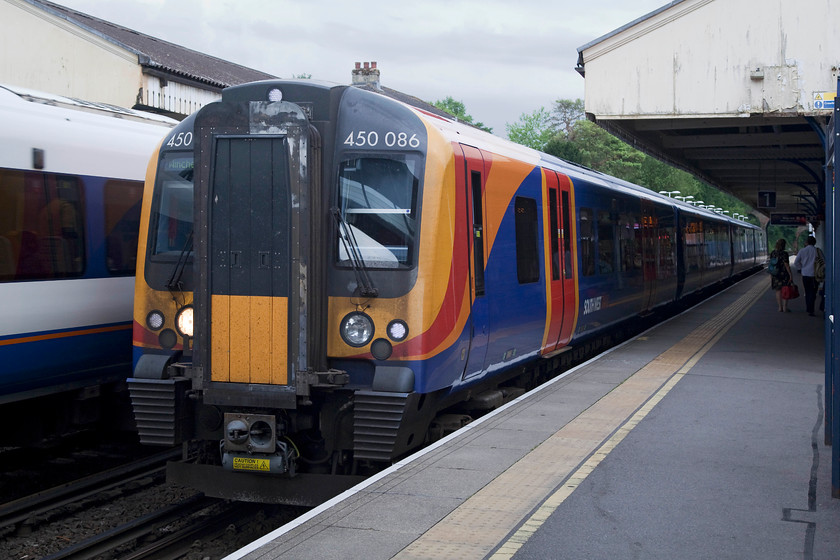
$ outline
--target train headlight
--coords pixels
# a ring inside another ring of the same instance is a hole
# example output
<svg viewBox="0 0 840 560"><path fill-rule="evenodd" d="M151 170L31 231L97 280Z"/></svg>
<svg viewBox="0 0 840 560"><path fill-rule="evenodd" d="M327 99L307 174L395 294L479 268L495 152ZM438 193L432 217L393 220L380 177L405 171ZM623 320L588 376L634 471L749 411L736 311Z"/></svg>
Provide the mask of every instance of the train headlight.
<svg viewBox="0 0 840 560"><path fill-rule="evenodd" d="M181 336L192 338L193 336L193 328L194 310L193 306L189 305L180 309L177 314L175 321L177 330Z"/></svg>
<svg viewBox="0 0 840 560"><path fill-rule="evenodd" d="M159 310L154 310L149 312L146 318L146 324L150 330L156 331L162 328L164 324L165 320L164 315Z"/></svg>
<svg viewBox="0 0 840 560"><path fill-rule="evenodd" d="M374 327L372 319L366 314L359 312L353 312L344 317L340 325L340 334L342 338L348 345L356 347L366 346L374 336Z"/></svg>
<svg viewBox="0 0 840 560"><path fill-rule="evenodd" d="M387 329L387 333L389 337L395 342L399 342L403 340L407 337L408 333L408 326L404 321L400 320L393 320L388 324Z"/></svg>

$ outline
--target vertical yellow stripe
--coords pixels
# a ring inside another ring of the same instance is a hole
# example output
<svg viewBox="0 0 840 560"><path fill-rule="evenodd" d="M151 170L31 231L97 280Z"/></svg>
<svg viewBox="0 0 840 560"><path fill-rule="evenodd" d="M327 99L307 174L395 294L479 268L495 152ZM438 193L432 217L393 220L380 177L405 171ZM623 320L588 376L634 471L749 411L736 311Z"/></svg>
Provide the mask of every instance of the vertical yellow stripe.
<svg viewBox="0 0 840 560"><path fill-rule="evenodd" d="M250 378L250 354L251 350L249 341L250 337L250 296L230 296L230 335L229 339L230 353L230 382L248 383Z"/></svg>
<svg viewBox="0 0 840 560"><path fill-rule="evenodd" d="M218 295L213 295L211 301L211 319L210 323L211 331L211 381L226 382L230 380L230 355L229 351L230 345L229 335L230 327L230 296Z"/></svg>
<svg viewBox="0 0 840 560"><path fill-rule="evenodd" d="M274 384L288 384L288 376L288 302L288 298L272 298L272 337L270 349L271 351L271 377L270 382Z"/></svg>
<svg viewBox="0 0 840 560"><path fill-rule="evenodd" d="M250 334L249 338L251 363L249 383L269 384L271 380L272 325L272 297L250 297Z"/></svg>

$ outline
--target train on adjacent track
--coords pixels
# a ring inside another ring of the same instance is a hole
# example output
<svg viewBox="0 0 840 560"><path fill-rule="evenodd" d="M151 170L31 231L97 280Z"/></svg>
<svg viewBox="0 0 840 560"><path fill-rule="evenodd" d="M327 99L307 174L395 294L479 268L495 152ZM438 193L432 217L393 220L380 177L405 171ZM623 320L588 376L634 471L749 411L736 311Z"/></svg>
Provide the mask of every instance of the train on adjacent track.
<svg viewBox="0 0 840 560"><path fill-rule="evenodd" d="M766 253L765 233L753 225L658 195L652 191L503 140L447 117L431 107L399 93L302 81L265 81L233 87L171 131L152 160L143 202L134 311L134 374L128 384L142 442L184 446L184 461L169 466L170 479L198 486L210 496L313 504L353 481L367 465L388 464L468 419L469 411L492 408L521 393L522 376L542 375L560 365L565 357L614 327L762 266Z"/></svg>
<svg viewBox="0 0 840 560"><path fill-rule="evenodd" d="M131 372L131 320L139 211L148 160L156 146L177 121L160 116L4 85L0 89L0 311L0 417L10 426L20 426L20 418L27 418L26 429L3 430L0 445L37 443L38 437L96 417L101 395L124 383Z"/></svg>

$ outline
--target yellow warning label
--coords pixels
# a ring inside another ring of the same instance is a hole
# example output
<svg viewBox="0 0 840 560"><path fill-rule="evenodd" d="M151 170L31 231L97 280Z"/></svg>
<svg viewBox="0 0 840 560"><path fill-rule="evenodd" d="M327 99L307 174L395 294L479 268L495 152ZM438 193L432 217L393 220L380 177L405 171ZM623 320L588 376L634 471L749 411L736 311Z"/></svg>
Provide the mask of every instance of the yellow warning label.
<svg viewBox="0 0 840 560"><path fill-rule="evenodd" d="M263 472L269 472L270 468L270 462L268 459L264 459L244 457L233 457L233 469L237 470Z"/></svg>

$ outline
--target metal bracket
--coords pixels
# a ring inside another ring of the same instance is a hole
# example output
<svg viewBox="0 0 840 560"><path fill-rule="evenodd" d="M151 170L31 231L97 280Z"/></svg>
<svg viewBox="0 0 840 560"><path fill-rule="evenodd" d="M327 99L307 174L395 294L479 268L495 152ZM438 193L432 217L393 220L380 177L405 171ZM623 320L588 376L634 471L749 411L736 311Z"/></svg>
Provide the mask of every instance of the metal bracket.
<svg viewBox="0 0 840 560"><path fill-rule="evenodd" d="M349 383L349 374L342 370L331 369L326 371L299 371L296 375L296 385L297 395L303 404L311 404L309 398L311 394L311 388L340 388Z"/></svg>

